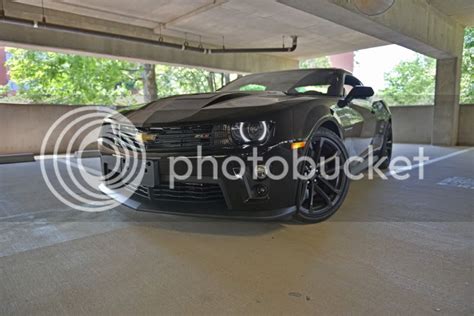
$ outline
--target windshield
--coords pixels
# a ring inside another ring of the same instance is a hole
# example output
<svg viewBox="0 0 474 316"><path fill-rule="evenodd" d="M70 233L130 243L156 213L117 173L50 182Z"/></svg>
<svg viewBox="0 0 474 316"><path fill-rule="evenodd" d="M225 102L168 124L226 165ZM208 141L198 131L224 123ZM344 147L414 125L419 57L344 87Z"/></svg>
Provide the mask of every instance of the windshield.
<svg viewBox="0 0 474 316"><path fill-rule="evenodd" d="M342 88L343 76L341 72L333 69L311 69L309 70L301 70L285 71L266 73L254 74L243 77L236 80L223 87L220 91L228 92L231 91L282 91L291 94L310 94L315 95L338 96L342 96Z"/></svg>

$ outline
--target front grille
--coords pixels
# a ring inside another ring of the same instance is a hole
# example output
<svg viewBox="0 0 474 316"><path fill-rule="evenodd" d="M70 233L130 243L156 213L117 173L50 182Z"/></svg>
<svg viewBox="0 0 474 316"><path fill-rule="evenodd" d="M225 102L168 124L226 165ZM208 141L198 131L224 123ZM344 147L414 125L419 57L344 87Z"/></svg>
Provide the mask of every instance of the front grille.
<svg viewBox="0 0 474 316"><path fill-rule="evenodd" d="M166 151L195 149L198 145L204 148L214 147L223 147L232 145L231 131L229 125L223 124L214 125L208 124L199 124L165 127L137 128L132 125L112 124L104 125L101 137L111 139L118 148L122 148L134 151L140 151L143 145L137 141L137 134L141 132L149 134L156 135L155 140L147 142L144 149L156 151Z"/></svg>
<svg viewBox="0 0 474 316"><path fill-rule="evenodd" d="M194 147L199 145L203 146L210 146L212 139L212 125L188 125L190 126L168 127L150 128L149 132L157 135L155 141L147 144L148 148L156 149L165 148L173 148Z"/></svg>
<svg viewBox="0 0 474 316"><path fill-rule="evenodd" d="M114 143L120 148L125 148L129 150L136 151L140 151L140 145L136 139L136 135L138 131L134 126L124 125L120 125L116 124L111 126L112 132L114 136Z"/></svg>
<svg viewBox="0 0 474 316"><path fill-rule="evenodd" d="M156 127L148 129L147 132L158 135L153 143L147 143L147 149L182 149L195 148L196 146L209 147L217 145L227 145L230 141L230 134L224 125L211 125L207 124L201 125L195 124L197 125L189 125L170 127Z"/></svg>

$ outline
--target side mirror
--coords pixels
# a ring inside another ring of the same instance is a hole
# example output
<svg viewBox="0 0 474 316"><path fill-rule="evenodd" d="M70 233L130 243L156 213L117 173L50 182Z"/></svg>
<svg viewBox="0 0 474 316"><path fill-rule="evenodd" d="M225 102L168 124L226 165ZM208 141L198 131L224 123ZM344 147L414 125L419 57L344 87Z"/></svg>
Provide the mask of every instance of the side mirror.
<svg viewBox="0 0 474 316"><path fill-rule="evenodd" d="M343 107L348 105L352 100L357 99L364 99L370 97L371 97L375 94L373 89L371 87L361 86L355 86L344 99L339 101L338 104L339 107Z"/></svg>

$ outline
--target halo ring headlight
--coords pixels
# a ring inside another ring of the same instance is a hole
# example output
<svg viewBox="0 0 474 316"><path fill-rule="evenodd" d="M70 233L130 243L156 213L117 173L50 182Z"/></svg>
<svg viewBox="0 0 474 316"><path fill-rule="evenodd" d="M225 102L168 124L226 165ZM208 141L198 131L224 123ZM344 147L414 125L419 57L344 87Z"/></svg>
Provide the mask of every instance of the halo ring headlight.
<svg viewBox="0 0 474 316"><path fill-rule="evenodd" d="M259 121L255 122L242 122L236 123L232 125L232 136L234 140L238 143L242 144L261 143L265 142L268 138L270 133L270 127L268 121Z"/></svg>

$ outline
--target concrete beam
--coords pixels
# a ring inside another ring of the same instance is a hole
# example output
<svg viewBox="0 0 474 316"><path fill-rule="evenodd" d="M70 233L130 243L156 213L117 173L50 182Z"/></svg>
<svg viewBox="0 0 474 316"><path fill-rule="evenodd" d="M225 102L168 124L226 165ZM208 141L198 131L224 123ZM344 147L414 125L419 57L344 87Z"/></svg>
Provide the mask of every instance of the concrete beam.
<svg viewBox="0 0 474 316"><path fill-rule="evenodd" d="M395 1L392 7L384 13L376 16L370 16L362 14L351 0L276 0L279 2L291 7L328 20L369 35L382 40L403 46L423 54L439 59L452 58L457 57L463 42L462 36L463 32L463 26L451 18L439 11L424 0L401 0Z"/></svg>
<svg viewBox="0 0 474 316"><path fill-rule="evenodd" d="M7 23L0 21L0 43L4 46L12 46L52 50L71 53L80 53L88 55L97 55L115 58L120 58L145 63L162 63L193 66L217 70L247 73L298 68L298 60L260 54L217 54L207 55L200 53L185 51L125 40L121 40L99 36L72 33L46 29L29 27Z"/></svg>
<svg viewBox="0 0 474 316"><path fill-rule="evenodd" d="M102 36L95 36L47 29L28 27L11 23L0 21L0 44L6 46L12 46L47 50L124 59L145 63L162 63L200 67L213 70L247 73L298 68L298 60L265 54L221 54L209 55L163 47L131 41L115 39ZM158 35L151 29L62 12L51 10L46 10L47 21L51 23L79 28L96 30L113 34L121 34L141 38L158 40ZM4 8L7 16L39 21L42 19L42 12L37 8L13 2L7 1L8 5ZM173 41L179 43L179 39L166 37L166 41Z"/></svg>

